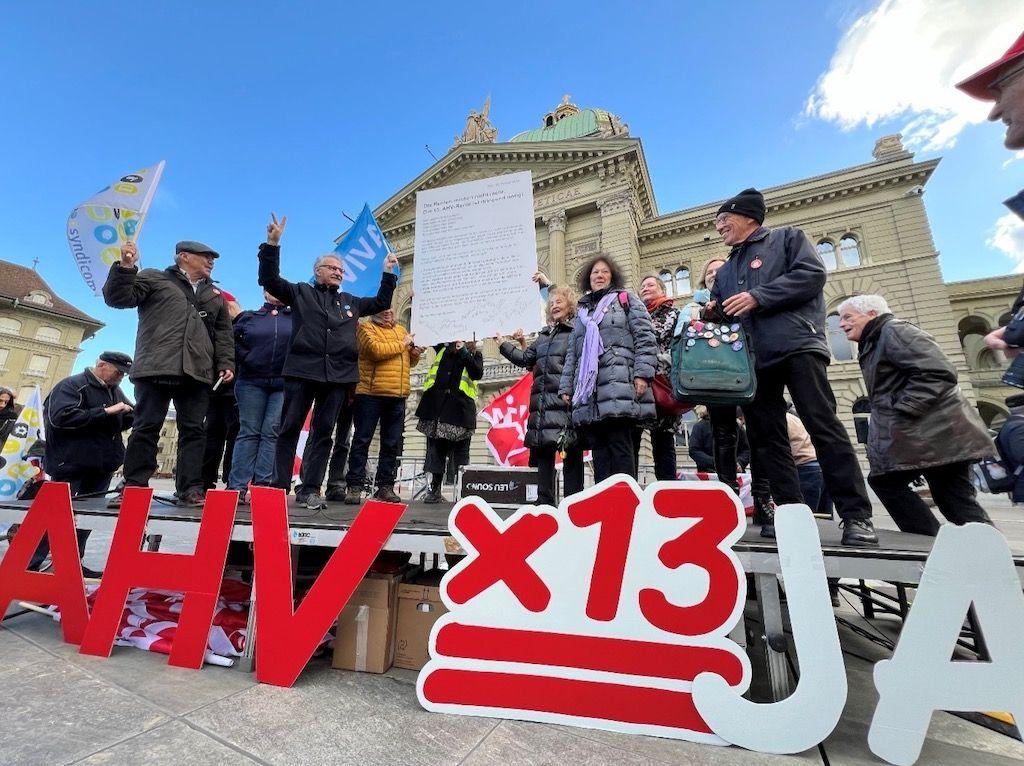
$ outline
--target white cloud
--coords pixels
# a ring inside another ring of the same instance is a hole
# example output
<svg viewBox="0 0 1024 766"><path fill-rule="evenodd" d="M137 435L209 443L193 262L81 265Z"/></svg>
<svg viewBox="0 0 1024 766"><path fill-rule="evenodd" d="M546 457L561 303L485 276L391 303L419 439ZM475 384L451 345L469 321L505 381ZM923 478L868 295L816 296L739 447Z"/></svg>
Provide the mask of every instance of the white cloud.
<svg viewBox="0 0 1024 766"><path fill-rule="evenodd" d="M959 133L968 125L983 122L991 106L956 91L954 84L999 57L1020 33L1024 23L1024 4L1017 0L883 0L876 8L855 20L838 44L827 71L820 77L806 104L805 114L838 124L844 130L898 119L907 120L902 130L905 144L931 151L953 146Z"/></svg>
<svg viewBox="0 0 1024 766"><path fill-rule="evenodd" d="M986 241L986 245L991 248L1000 251L1006 256L1015 262L1014 273L1024 273L1024 222L1016 215L1009 212L998 219L995 224L993 233Z"/></svg>
<svg viewBox="0 0 1024 766"><path fill-rule="evenodd" d="M1017 161L1024 159L1024 150L1021 150L1014 153L1012 157L1003 162L1002 169L1005 169L1012 164Z"/></svg>

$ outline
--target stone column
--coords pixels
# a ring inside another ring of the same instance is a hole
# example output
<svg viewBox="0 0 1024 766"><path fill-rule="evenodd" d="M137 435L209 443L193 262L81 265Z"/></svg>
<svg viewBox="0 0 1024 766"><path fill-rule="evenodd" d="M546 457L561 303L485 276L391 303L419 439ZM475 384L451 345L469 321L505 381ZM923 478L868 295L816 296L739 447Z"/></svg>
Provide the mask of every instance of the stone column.
<svg viewBox="0 0 1024 766"><path fill-rule="evenodd" d="M543 219L549 229L549 277L554 284L564 284L567 278L566 272L565 249L566 215L564 210L550 214Z"/></svg>
<svg viewBox="0 0 1024 766"><path fill-rule="evenodd" d="M633 207L633 197L630 189L623 188L596 202L602 216L601 250L611 255L623 269L628 291L635 291L637 286L633 284L639 275L639 245L637 237L638 226Z"/></svg>

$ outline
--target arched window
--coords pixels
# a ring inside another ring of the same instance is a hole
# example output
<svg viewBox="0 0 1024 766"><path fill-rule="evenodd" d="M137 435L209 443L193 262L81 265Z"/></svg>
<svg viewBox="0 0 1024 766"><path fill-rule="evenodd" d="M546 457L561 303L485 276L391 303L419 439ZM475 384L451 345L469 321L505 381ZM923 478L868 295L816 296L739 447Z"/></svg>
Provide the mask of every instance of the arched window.
<svg viewBox="0 0 1024 766"><path fill-rule="evenodd" d="M818 254L821 258L828 272L834 270L838 267L835 246L830 240L822 240L817 244L816 249Z"/></svg>
<svg viewBox="0 0 1024 766"><path fill-rule="evenodd" d="M838 313L828 314L827 323L828 341L834 358L838 361L849 361L854 359L854 352L853 345L848 339L839 325L840 320Z"/></svg>
<svg viewBox="0 0 1024 766"><path fill-rule="evenodd" d="M36 330L35 339L39 341L51 343L59 343L61 339L61 331L57 328L46 326L41 326Z"/></svg>
<svg viewBox="0 0 1024 766"><path fill-rule="evenodd" d="M7 317L0 317L0 333L19 335L21 331L22 323L15 319Z"/></svg>
<svg viewBox="0 0 1024 766"><path fill-rule="evenodd" d="M861 397L854 402L852 409L854 420L854 425L858 443L865 444L868 440L870 417L870 405L867 397Z"/></svg>
<svg viewBox="0 0 1024 766"><path fill-rule="evenodd" d="M690 282L690 272L687 266L683 266L677 269L675 276L676 288L676 294L681 296L691 294L692 290Z"/></svg>
<svg viewBox="0 0 1024 766"><path fill-rule="evenodd" d="M840 253L843 265L847 267L855 267L861 265L861 258L858 240L852 235L845 235L840 241Z"/></svg>
<svg viewBox="0 0 1024 766"><path fill-rule="evenodd" d="M666 295L673 298L675 294L673 280L671 272L667 270L660 271L659 278L661 279Z"/></svg>

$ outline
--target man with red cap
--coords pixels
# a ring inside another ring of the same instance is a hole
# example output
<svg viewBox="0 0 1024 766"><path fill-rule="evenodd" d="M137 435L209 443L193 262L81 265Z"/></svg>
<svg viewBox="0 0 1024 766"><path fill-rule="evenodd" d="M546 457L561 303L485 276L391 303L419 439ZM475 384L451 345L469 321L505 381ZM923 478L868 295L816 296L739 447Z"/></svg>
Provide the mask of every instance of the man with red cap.
<svg viewBox="0 0 1024 766"><path fill-rule="evenodd" d="M1002 120L1007 126L1004 142L1005 147L1012 150L1024 150L1024 34L1021 34L1005 53L998 59L961 82L956 87L969 95L981 100L993 101L994 105L989 115L988 120ZM986 336L985 341L990 348L1007 352L1013 357L1020 351L1010 348L1003 339L1005 327L1001 327ZM1013 212L1024 220L1024 190L1003 203ZM1024 305L1024 289L1022 289L1011 309L1011 314L1016 314Z"/></svg>
<svg viewBox="0 0 1024 766"><path fill-rule="evenodd" d="M993 101L994 105L988 117L991 121L1001 120L1007 125L1005 147L1012 150L1024 149L1024 75L1024 34L1022 34L999 59L959 83L956 87L974 98L986 101Z"/></svg>

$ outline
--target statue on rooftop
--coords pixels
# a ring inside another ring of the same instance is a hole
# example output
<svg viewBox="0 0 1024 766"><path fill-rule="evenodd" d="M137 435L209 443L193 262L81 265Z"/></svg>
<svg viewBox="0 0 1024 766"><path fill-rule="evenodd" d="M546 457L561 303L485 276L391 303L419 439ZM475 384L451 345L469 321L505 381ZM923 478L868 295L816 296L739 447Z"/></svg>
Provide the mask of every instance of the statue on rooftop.
<svg viewBox="0 0 1024 766"><path fill-rule="evenodd" d="M498 131L489 121L489 114L491 102L490 94L488 96L482 110L479 114L474 110L470 111L464 131L461 136L456 136L452 147L468 143L496 143Z"/></svg>

